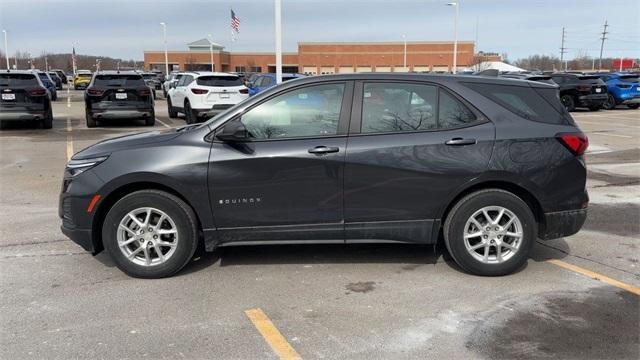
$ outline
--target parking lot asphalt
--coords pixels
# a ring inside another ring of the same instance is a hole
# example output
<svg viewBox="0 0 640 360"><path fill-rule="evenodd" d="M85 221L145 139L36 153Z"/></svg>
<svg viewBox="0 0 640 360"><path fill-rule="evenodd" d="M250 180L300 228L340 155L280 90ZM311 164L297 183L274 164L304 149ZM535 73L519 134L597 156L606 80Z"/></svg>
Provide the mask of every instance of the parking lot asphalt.
<svg viewBox="0 0 640 360"><path fill-rule="evenodd" d="M303 358L307 359L542 358L585 358L640 359L640 111L624 109L597 112L579 111L572 114L592 143L586 156L589 169L590 214L582 231L571 237L537 243L526 267L511 276L491 278L471 276L458 269L442 246L394 245L263 246L223 248L211 254L201 254L174 278L155 280L131 279L119 271L105 253L92 257L61 234L56 205L64 164L72 153L106 138L149 129L141 122L121 121L89 130L84 123L84 106L80 92L71 91L54 104L54 127L51 131L14 123L0 134L0 359L44 358L139 358L240 359ZM184 119L168 119L165 100L156 101L157 129L184 125Z"/></svg>

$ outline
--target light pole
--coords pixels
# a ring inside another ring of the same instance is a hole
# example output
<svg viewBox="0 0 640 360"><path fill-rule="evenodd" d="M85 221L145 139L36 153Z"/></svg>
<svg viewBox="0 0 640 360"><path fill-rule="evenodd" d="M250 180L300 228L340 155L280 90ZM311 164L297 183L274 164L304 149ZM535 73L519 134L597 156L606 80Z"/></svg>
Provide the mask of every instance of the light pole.
<svg viewBox="0 0 640 360"><path fill-rule="evenodd" d="M457 27L459 11L459 2L450 2L452 3L447 3L447 6L451 6L455 7L454 26L454 39L453 60L453 69L452 73L456 75L457 69Z"/></svg>
<svg viewBox="0 0 640 360"><path fill-rule="evenodd" d="M404 44L403 59L403 71L407 72L407 45L406 36L404 33L402 36Z"/></svg>
<svg viewBox="0 0 640 360"><path fill-rule="evenodd" d="M211 67L211 71L214 72L214 68L213 51L213 39L211 34L208 34L208 36L210 44L210 55Z"/></svg>
<svg viewBox="0 0 640 360"><path fill-rule="evenodd" d="M275 41L276 63L276 78L277 84L282 84L282 35L281 12L281 0L274 0L275 16Z"/></svg>
<svg viewBox="0 0 640 360"><path fill-rule="evenodd" d="M6 65L8 71L10 69L9 60L8 44L7 35L7 31L4 29L3 28L4 38L5 55L6 61Z"/></svg>
<svg viewBox="0 0 640 360"><path fill-rule="evenodd" d="M167 42L166 23L162 22L160 24L163 28L163 38L164 44L165 64L165 75L168 76L169 74L168 55Z"/></svg>

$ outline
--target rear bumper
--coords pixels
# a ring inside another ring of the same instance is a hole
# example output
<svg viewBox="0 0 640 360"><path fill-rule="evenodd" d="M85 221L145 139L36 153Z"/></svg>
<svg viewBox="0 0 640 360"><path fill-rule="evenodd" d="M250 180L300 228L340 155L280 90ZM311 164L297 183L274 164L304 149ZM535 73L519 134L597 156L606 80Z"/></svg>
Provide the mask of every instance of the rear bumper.
<svg viewBox="0 0 640 360"><path fill-rule="evenodd" d="M607 100L608 96L606 93L602 93L604 94L592 94L579 96L578 98L580 105L587 106L602 105Z"/></svg>
<svg viewBox="0 0 640 360"><path fill-rule="evenodd" d="M544 215L544 223L541 227L538 237L541 239L546 240L554 239L572 235L578 232L582 227L586 220L587 214L587 209L580 209L578 210L562 211L558 212L546 213Z"/></svg>
<svg viewBox="0 0 640 360"><path fill-rule="evenodd" d="M20 121L37 120L42 120L45 116L45 111L4 111L4 110L0 112L0 121Z"/></svg>
<svg viewBox="0 0 640 360"><path fill-rule="evenodd" d="M234 104L215 104L217 105L213 105L211 108L201 109L193 109L193 111L195 111L199 117L208 117L216 115L221 112L234 106L236 105Z"/></svg>
<svg viewBox="0 0 640 360"><path fill-rule="evenodd" d="M135 118L139 118L150 117L152 114L152 110L151 109L147 110L114 110L92 111L91 113L94 118L99 119L118 119Z"/></svg>

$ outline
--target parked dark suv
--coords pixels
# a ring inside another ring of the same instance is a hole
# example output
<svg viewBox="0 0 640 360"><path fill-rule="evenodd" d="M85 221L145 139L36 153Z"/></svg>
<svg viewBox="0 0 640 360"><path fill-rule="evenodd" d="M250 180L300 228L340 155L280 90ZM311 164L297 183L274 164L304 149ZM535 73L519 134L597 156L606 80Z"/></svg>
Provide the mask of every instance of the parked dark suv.
<svg viewBox="0 0 640 360"><path fill-rule="evenodd" d="M66 166L59 208L63 232L93 254L106 248L119 268L135 277L160 277L172 275L188 263L200 241L208 252L225 245L277 243L337 243L380 242L435 244L441 236L454 260L467 272L483 275L505 275L522 268L537 237L547 239L575 234L585 222L588 201L583 154L589 142L560 103L555 86L529 81L469 76L370 73L317 76L284 83L236 105L204 123L104 140L76 154Z"/></svg>
<svg viewBox="0 0 640 360"><path fill-rule="evenodd" d="M586 75L570 73L554 73L550 75L552 79L559 86L560 98L562 103L568 111L574 111L576 107L585 107L592 111L596 111L601 109L607 100L607 85L596 75Z"/></svg>
<svg viewBox="0 0 640 360"><path fill-rule="evenodd" d="M0 72L0 128L5 122L12 121L39 121L44 129L52 129L53 117L52 108L48 90L47 90L37 74L32 71L11 71L5 70Z"/></svg>
<svg viewBox="0 0 640 360"><path fill-rule="evenodd" d="M150 89L145 83L142 76L135 72L106 71L95 74L85 92L86 118L87 127L95 127L99 121L118 118L142 118L147 126L153 126L155 122L154 100Z"/></svg>

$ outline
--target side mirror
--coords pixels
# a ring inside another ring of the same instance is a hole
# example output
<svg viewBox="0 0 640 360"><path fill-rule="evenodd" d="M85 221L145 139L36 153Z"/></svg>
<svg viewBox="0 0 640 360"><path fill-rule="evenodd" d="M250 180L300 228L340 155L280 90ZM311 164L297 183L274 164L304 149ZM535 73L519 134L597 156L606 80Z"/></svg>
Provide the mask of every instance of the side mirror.
<svg viewBox="0 0 640 360"><path fill-rule="evenodd" d="M244 125L238 120L234 120L226 124L222 129L216 136L216 138L222 141L227 142L240 142L247 141L249 136L247 131Z"/></svg>

